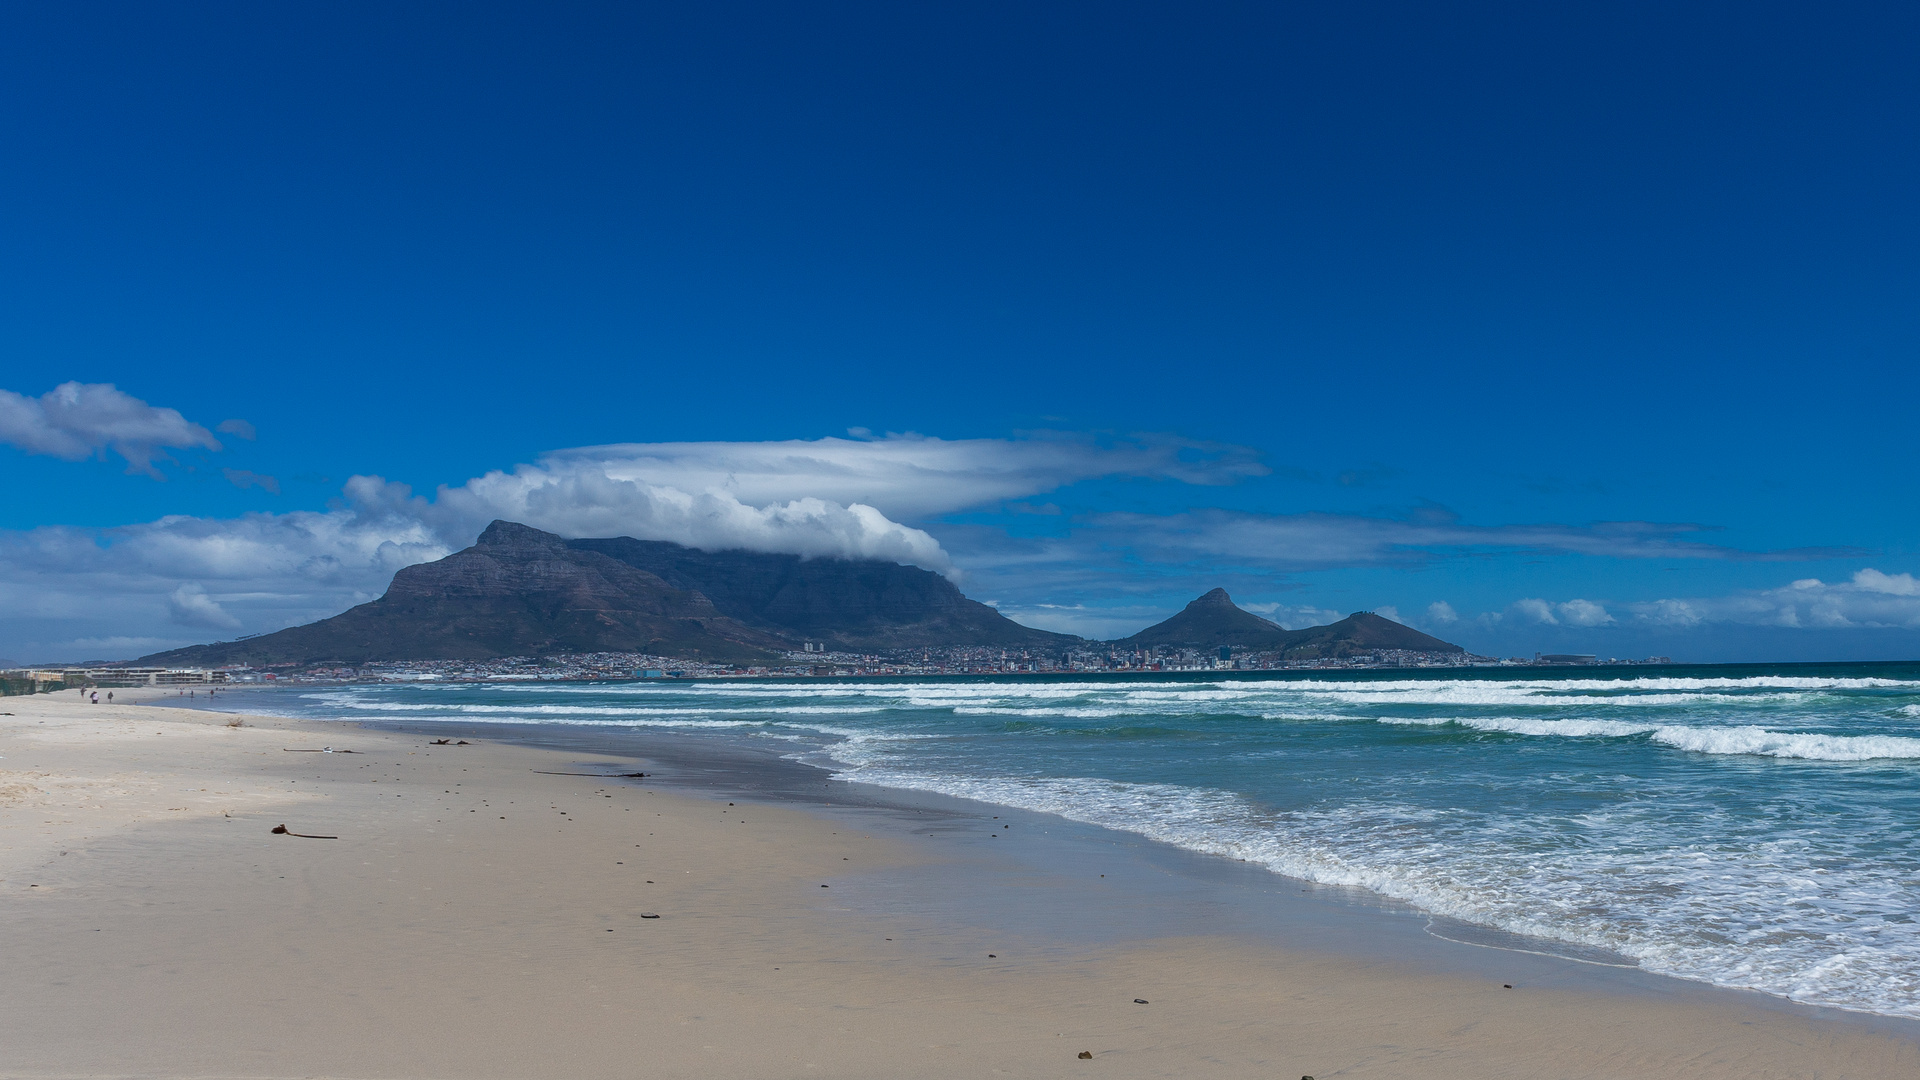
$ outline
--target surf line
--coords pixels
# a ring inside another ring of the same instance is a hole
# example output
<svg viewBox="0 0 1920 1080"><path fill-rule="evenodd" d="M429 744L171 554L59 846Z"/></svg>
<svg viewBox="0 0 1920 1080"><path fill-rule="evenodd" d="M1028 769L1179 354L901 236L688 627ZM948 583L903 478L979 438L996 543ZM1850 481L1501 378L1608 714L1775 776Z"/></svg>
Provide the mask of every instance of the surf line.
<svg viewBox="0 0 1920 1080"><path fill-rule="evenodd" d="M1549 949L1531 949L1469 940L1448 936L1435 928L1435 920L1430 916L1423 929L1429 935L1438 939L1461 945L1547 957L1590 965L1633 970L1642 970L1638 962L1625 963L1588 959ZM1496 932L1516 937L1526 936L1489 927ZM1622 956L1626 961L1632 958Z"/></svg>

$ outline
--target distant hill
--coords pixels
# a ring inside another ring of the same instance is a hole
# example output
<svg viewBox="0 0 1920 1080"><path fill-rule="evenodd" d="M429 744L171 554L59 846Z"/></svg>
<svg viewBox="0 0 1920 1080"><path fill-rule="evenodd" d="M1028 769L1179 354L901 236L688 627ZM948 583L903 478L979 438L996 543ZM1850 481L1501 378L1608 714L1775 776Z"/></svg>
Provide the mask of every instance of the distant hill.
<svg viewBox="0 0 1920 1080"><path fill-rule="evenodd" d="M1228 646L1282 654L1289 659L1333 658L1387 649L1460 654L1464 649L1372 613L1358 612L1332 624L1288 631L1235 605L1225 590L1217 588L1189 603L1180 613L1114 644L1143 648L1163 646L1209 649Z"/></svg>
<svg viewBox="0 0 1920 1080"><path fill-rule="evenodd" d="M1370 612L1356 612L1335 623L1288 632L1291 639L1285 647L1285 653L1289 658L1302 659L1345 656L1385 649L1440 653L1465 653L1463 648Z"/></svg>
<svg viewBox="0 0 1920 1080"><path fill-rule="evenodd" d="M1189 603L1181 612L1117 643L1137 647L1162 646L1208 648L1228 645L1262 649L1284 648L1288 631L1235 605L1224 588L1216 588Z"/></svg>
<svg viewBox="0 0 1920 1080"><path fill-rule="evenodd" d="M1080 640L1023 627L961 594L949 581L928 571L884 562L819 559L738 551L708 553L667 543L622 538L572 541L520 524L495 520L471 547L437 561L403 568L381 598L325 620L239 641L191 647L142 657L142 664L218 666L419 659L471 659L603 651L627 651L722 662L768 660L811 639L848 649L945 645L1048 646Z"/></svg>

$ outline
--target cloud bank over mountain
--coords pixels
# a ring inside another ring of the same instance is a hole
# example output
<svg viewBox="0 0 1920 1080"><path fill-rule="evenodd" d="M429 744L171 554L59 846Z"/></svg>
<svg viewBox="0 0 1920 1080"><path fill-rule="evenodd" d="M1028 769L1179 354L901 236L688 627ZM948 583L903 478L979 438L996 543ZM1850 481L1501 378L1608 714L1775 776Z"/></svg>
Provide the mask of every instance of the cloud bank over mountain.
<svg viewBox="0 0 1920 1080"><path fill-rule="evenodd" d="M957 578L960 570L934 535L889 515L931 516L1048 491L1096 476L1140 477L1215 486L1263 469L1243 450L1169 439L1092 440L1047 436L1016 440L944 440L911 435L882 438L742 443L627 444L564 450L424 495L378 476L352 476L333 510L249 514L227 519L176 516L104 530L54 526L0 535L0 591L15 602L10 615L0 616L0 638L22 652L124 654L203 638L205 629L269 630L322 617L377 596L397 569L463 548L495 517L572 537L625 535L715 550L734 548L817 557L873 558L915 565ZM57 623L77 632L48 634Z"/></svg>
<svg viewBox="0 0 1920 1080"><path fill-rule="evenodd" d="M1405 572L1496 558L1743 564L1862 557L1849 548L1750 549L1717 542L1713 527L1685 522L1474 524L1436 503L1358 512L1271 513L1204 505L1261 476L1286 475L1246 448L1161 436L1100 437L1043 432L1017 438L949 440L910 434L754 442L627 443L565 449L424 493L374 474L350 477L330 507L212 517L178 515L109 528L50 526L0 534L0 652L31 658L117 657L312 621L380 595L396 570L466 547L491 519L505 518L570 537L625 535L698 547L896 561L940 572L1027 625L1097 637L1122 636L1158 620L1205 588L1226 584L1254 610L1292 628L1331 621L1349 613L1339 601L1293 595L1314 575ZM1867 568L1836 584L1809 577L1773 588L1670 598L1523 595L1485 605L1448 595L1368 596L1353 604L1489 651L1527 651L1530 643L1591 651L1593 641L1656 643L1718 627L1905 632L1920 630L1920 595L1910 574ZM166 449L221 449L209 429L103 385L68 384L41 398L0 397L0 436L30 452L78 459L110 450L150 476ZM1185 492L1186 509L1109 509L1119 492ZM276 478L245 470L220 470L232 487L280 493ZM226 421L217 428L242 439L257 434L243 421Z"/></svg>

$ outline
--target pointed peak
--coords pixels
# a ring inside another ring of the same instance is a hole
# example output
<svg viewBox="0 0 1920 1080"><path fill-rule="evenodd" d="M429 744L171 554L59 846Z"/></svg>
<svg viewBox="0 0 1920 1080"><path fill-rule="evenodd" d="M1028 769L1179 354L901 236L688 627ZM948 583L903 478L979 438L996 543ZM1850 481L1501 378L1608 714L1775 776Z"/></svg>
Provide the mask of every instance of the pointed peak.
<svg viewBox="0 0 1920 1080"><path fill-rule="evenodd" d="M1234 606L1231 598L1225 589L1216 587L1190 603L1188 607L1221 605L1228 606Z"/></svg>
<svg viewBox="0 0 1920 1080"><path fill-rule="evenodd" d="M562 537L515 522L496 519L484 530L476 541L476 546L488 547L497 546L523 546L531 544L563 544Z"/></svg>

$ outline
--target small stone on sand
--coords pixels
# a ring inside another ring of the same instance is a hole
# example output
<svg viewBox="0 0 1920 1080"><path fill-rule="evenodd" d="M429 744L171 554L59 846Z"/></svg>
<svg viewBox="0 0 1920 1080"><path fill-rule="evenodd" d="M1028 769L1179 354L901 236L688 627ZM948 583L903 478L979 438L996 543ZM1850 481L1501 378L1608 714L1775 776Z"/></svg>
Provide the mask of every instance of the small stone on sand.
<svg viewBox="0 0 1920 1080"><path fill-rule="evenodd" d="M1090 1051L1082 1051L1077 1055L1079 1059L1091 1059L1093 1056Z"/></svg>

